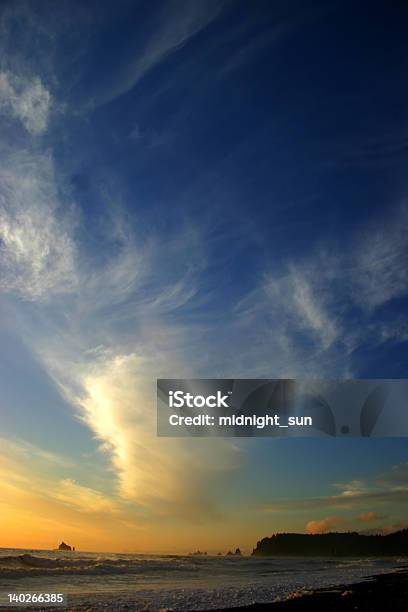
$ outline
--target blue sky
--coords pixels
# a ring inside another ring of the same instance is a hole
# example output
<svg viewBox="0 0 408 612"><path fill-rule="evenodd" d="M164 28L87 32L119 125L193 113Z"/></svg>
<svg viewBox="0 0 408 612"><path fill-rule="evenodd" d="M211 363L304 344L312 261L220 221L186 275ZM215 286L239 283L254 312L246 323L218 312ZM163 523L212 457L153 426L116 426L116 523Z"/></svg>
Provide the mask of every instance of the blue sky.
<svg viewBox="0 0 408 612"><path fill-rule="evenodd" d="M22 509L24 487L33 512L23 520L50 525L29 544L48 547L63 529L83 547L128 548L130 524L132 547L146 550L204 548L223 532L221 546L253 545L257 538L279 529L316 529L320 526L383 528L402 524L406 500L407 444L405 440L164 440L155 438L154 382L157 377L406 377L408 274L406 8L403 3L217 1L3 2L0 9L0 366L3 478L9 497L3 520ZM310 503L294 517L283 508L286 498ZM338 491L352 491L356 504L345 507L331 498ZM174 538L160 544L156 535L165 523L173 526ZM46 500L62 518L56 526L42 508ZM180 534L190 522L195 527L194 543ZM104 537L102 524L113 524L117 538Z"/></svg>

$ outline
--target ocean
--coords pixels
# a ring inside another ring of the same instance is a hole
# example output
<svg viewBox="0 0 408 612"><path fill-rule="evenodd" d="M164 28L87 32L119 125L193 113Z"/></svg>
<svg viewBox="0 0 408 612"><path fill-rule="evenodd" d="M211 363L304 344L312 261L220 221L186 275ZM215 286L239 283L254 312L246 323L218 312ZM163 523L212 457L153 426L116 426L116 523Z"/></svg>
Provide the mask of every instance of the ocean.
<svg viewBox="0 0 408 612"><path fill-rule="evenodd" d="M408 559L382 559L284 558L188 556L69 552L11 549L0 549L0 594L4 597L4 593L41 592L63 593L67 595L69 607L93 609L172 610L195 610L248 605L254 603L270 602L307 589L356 582L375 574L386 572L408 565Z"/></svg>

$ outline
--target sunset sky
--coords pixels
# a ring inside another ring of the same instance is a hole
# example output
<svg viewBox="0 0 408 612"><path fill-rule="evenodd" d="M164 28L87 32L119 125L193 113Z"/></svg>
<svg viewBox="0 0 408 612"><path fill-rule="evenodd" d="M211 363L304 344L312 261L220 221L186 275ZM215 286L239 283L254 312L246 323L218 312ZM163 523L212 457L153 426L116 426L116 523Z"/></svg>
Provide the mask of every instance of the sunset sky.
<svg viewBox="0 0 408 612"><path fill-rule="evenodd" d="M394 530L408 525L408 441L404 439L172 439L156 437L155 383L157 378L240 377L407 378L408 354L408 159L407 4L403 2L319 2L259 0L31 1L9 0L0 3L0 547L55 548L62 539L82 550L181 552L199 549L216 552L238 547L250 552L258 539L277 531Z"/></svg>

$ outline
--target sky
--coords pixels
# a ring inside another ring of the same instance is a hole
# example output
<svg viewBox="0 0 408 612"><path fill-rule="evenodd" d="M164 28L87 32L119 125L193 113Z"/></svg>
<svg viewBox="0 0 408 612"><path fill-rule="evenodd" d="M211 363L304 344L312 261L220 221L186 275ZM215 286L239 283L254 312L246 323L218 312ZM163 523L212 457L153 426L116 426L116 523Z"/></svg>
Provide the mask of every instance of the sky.
<svg viewBox="0 0 408 612"><path fill-rule="evenodd" d="M62 539L82 550L158 552L225 551L238 546L248 553L261 538L278 531L324 532L332 529L387 532L407 526L408 476L408 443L406 439L167 439L156 437L155 383L157 378L242 377L405 378L408 364L408 171L407 4L374 0L369 3L256 0L46 1L2 0L0 12L0 547L55 548Z"/></svg>

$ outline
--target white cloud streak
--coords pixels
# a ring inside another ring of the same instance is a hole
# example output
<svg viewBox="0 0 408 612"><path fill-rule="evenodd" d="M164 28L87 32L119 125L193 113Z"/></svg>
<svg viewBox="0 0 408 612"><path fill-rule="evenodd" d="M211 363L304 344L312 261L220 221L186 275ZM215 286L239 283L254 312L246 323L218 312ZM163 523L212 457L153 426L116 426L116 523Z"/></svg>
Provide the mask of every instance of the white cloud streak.
<svg viewBox="0 0 408 612"><path fill-rule="evenodd" d="M367 342L381 343L385 340L403 341L406 337L406 320L399 320L398 325L389 324L377 315L379 308L408 295L408 244L405 238L405 229L407 225L407 207L403 205L391 211L386 219L378 217L363 231L356 232L345 249L318 245L305 258L290 260L282 267L274 271L265 272L255 290L237 305L235 323L242 337L246 336L250 363L265 363L264 376L353 376L350 355L356 348ZM251 375L247 368L246 375Z"/></svg>
<svg viewBox="0 0 408 612"><path fill-rule="evenodd" d="M383 220L381 224L371 224L365 231L354 257L354 265L352 270L353 296L357 303L366 309L371 310L381 306L393 299L405 296L408 292L408 242L407 238L408 216L408 205L401 205L395 213Z"/></svg>
<svg viewBox="0 0 408 612"><path fill-rule="evenodd" d="M52 99L50 93L44 86L39 77L34 77L31 79L25 79L21 77L17 77L8 72L0 72L0 112L9 117L19 120L28 132L32 135L39 135L44 133L47 128Z"/></svg>
<svg viewBox="0 0 408 612"><path fill-rule="evenodd" d="M75 267L75 248L69 224L62 213L61 206L55 181L53 161L51 155L20 152L4 160L0 172L0 268L1 272L0 287L7 291L13 291L30 300L48 300L52 295L72 292L77 282Z"/></svg>
<svg viewBox="0 0 408 612"><path fill-rule="evenodd" d="M218 17L225 3L224 1L190 2L186 0L171 0L163 4L156 21L157 26L148 38L142 50L134 50L133 58L122 66L118 66L116 77L106 90L95 97L92 101L94 105L98 106L109 102L131 90L142 79L144 75L164 61L171 53L175 52Z"/></svg>

